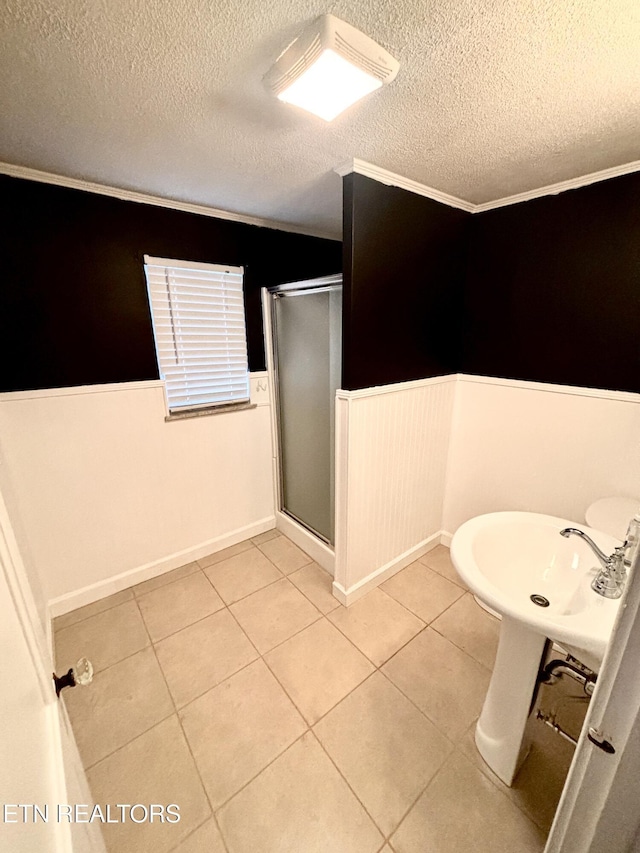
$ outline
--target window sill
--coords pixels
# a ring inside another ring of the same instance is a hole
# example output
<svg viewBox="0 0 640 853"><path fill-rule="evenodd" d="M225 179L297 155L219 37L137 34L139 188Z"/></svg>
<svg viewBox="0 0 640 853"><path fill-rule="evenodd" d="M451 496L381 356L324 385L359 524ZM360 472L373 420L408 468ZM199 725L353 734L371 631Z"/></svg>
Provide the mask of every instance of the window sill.
<svg viewBox="0 0 640 853"><path fill-rule="evenodd" d="M225 406L220 406L189 410L182 412L176 412L165 416L165 422L170 422L194 418L198 418L203 417L247 410L257 408L257 404L248 402L247 403L233 404Z"/></svg>

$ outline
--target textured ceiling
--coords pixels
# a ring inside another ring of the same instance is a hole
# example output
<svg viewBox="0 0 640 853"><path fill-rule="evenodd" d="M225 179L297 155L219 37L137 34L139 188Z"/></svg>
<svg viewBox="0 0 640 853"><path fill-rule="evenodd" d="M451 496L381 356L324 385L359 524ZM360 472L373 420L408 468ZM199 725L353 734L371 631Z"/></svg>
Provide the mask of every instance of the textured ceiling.
<svg viewBox="0 0 640 853"><path fill-rule="evenodd" d="M341 180L332 169L354 156L471 202L481 203L640 159L640 2L633 0L347 0L327 4L314 0L5 0L1 7L2 50L0 54L0 160L68 176L291 223L319 232L340 234ZM261 79L280 52L312 18L329 11L361 29L388 49L402 64L397 80L328 124L268 96Z"/></svg>

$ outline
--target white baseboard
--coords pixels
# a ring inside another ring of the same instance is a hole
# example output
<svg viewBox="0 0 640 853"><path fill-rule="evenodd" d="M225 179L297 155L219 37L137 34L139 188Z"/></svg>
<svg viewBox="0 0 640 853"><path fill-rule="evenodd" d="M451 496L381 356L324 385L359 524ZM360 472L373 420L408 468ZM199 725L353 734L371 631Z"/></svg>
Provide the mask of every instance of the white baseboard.
<svg viewBox="0 0 640 853"><path fill-rule="evenodd" d="M304 551L333 577L335 568L335 553L333 549L315 536L289 516L276 510L276 525L279 530Z"/></svg>
<svg viewBox="0 0 640 853"><path fill-rule="evenodd" d="M442 533L440 531L423 540L418 544L374 571L357 583L347 589L337 582L333 582L333 594L343 605L348 606L385 581L429 551L438 546L441 542Z"/></svg>
<svg viewBox="0 0 640 853"><path fill-rule="evenodd" d="M50 600L48 604L49 615L51 619L118 592L131 586L150 579L250 538L275 527L275 516L270 516L254 523L160 559L143 565Z"/></svg>
<svg viewBox="0 0 640 853"><path fill-rule="evenodd" d="M441 531L440 536L440 544L450 549L452 539L454 535L446 531Z"/></svg>

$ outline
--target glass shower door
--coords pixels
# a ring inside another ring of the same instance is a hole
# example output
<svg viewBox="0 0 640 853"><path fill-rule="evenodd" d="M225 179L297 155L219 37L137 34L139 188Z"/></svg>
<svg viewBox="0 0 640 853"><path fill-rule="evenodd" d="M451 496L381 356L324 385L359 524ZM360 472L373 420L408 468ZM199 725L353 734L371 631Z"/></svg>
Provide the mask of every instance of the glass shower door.
<svg viewBox="0 0 640 853"><path fill-rule="evenodd" d="M338 283L318 288L310 282L293 289L288 288L274 293L274 330L276 358L282 510L328 542L333 544L334 534L334 420L335 392L341 377L341 287Z"/></svg>

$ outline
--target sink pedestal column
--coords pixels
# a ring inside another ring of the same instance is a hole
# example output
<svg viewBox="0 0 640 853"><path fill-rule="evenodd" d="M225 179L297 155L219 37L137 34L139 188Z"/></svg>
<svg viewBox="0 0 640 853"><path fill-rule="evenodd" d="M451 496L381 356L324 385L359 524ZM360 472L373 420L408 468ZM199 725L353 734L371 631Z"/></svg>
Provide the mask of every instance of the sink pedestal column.
<svg viewBox="0 0 640 853"><path fill-rule="evenodd" d="M503 615L498 649L490 685L476 729L475 742L482 757L495 774L509 787L528 751L528 743L524 743L524 735L546 638L533 632L519 622Z"/></svg>

